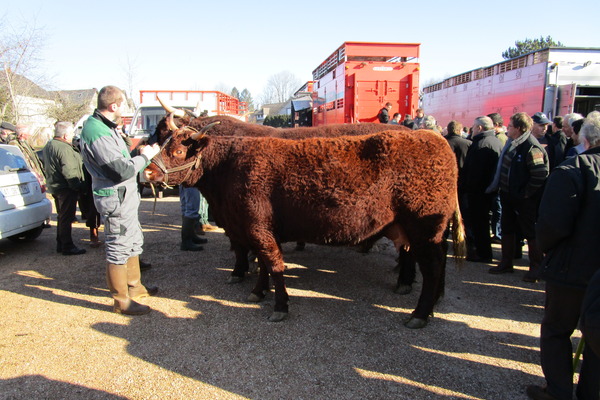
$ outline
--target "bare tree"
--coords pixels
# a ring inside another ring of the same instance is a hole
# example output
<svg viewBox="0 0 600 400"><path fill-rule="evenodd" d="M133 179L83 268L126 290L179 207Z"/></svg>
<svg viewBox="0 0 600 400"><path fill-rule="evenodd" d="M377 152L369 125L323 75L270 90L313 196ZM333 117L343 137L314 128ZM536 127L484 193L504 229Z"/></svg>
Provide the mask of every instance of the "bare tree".
<svg viewBox="0 0 600 400"><path fill-rule="evenodd" d="M269 77L267 84L263 92L259 98L261 104L276 103L281 103L287 101L295 91L299 88L302 83L295 75L288 71L283 71Z"/></svg>
<svg viewBox="0 0 600 400"><path fill-rule="evenodd" d="M219 82L219 83L215 85L213 90L219 91L226 94L230 93L232 89L231 86L226 84L222 82Z"/></svg>
<svg viewBox="0 0 600 400"><path fill-rule="evenodd" d="M7 99L0 109L0 119L16 122L19 120L19 96L41 96L40 87L31 80L34 76L34 72L39 63L38 54L42 47L44 36L42 30L36 27L35 23L25 24L17 28L4 22L0 29L0 65L3 69L0 76L0 85L1 97Z"/></svg>
<svg viewBox="0 0 600 400"><path fill-rule="evenodd" d="M122 69L126 82L126 89L129 99L136 99L133 95L135 88L137 85L137 79L136 79L138 67L137 58L131 58L128 53L125 60L122 65Z"/></svg>
<svg viewBox="0 0 600 400"><path fill-rule="evenodd" d="M57 121L68 121L75 124L87 111L88 105L84 103L75 103L66 98L56 96L56 100L48 105L46 112L49 117L54 119Z"/></svg>

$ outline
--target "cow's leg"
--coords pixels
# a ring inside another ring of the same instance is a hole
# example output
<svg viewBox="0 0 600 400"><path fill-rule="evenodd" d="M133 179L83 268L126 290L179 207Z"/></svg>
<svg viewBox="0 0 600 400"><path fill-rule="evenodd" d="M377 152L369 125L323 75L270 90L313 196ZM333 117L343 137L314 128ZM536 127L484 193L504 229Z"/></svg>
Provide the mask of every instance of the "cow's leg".
<svg viewBox="0 0 600 400"><path fill-rule="evenodd" d="M415 279L416 275L416 261L412 253L403 248L399 249L398 265L398 269L399 273L396 287L394 291L395 293L403 295L411 293L412 289L412 285Z"/></svg>
<svg viewBox="0 0 600 400"><path fill-rule="evenodd" d="M256 247L261 271L259 281L252 293L258 296L260 296L265 287L268 288L268 276L265 282L263 269L270 274L275 290L275 300L274 311L268 320L273 322L277 322L286 318L288 314L288 303L289 297L285 286L284 275L285 267L280 246L275 239L269 239L265 242L264 238Z"/></svg>
<svg viewBox="0 0 600 400"><path fill-rule="evenodd" d="M263 262L259 258L258 264L259 272L259 276L256 284L254 288L248 298L248 301L253 302L259 302L263 300L270 289L269 280L269 273Z"/></svg>
<svg viewBox="0 0 600 400"><path fill-rule="evenodd" d="M427 323L429 315L432 314L434 305L442 292L442 287L444 280L444 261L445 257L442 244L428 243L415 254L417 262L419 263L423 279L422 289L416 309L412 312L411 316L404 324L409 328L423 328Z"/></svg>
<svg viewBox="0 0 600 400"><path fill-rule="evenodd" d="M235 263L234 268L227 282L230 283L238 283L244 280L245 276L249 269L248 254L248 249L237 242L231 241L231 246L235 254Z"/></svg>

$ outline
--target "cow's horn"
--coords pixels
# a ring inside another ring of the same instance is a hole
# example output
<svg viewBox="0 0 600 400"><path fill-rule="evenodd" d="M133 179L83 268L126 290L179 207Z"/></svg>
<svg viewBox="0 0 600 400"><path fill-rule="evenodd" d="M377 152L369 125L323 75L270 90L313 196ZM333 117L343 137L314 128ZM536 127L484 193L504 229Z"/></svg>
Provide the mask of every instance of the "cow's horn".
<svg viewBox="0 0 600 400"><path fill-rule="evenodd" d="M183 117L185 114L184 110L174 108L174 107L168 105L158 96L157 95L157 99L161 105L165 110L167 114L173 114L173 116L178 117Z"/></svg>
<svg viewBox="0 0 600 400"><path fill-rule="evenodd" d="M169 113L166 120L167 127L172 131L176 131L178 128L176 124L174 123L173 114L174 113Z"/></svg>
<svg viewBox="0 0 600 400"><path fill-rule="evenodd" d="M209 124L204 127L199 131L191 135L191 139L195 140L199 140L200 139L206 135L206 131L212 127L221 123L221 121L216 121Z"/></svg>
<svg viewBox="0 0 600 400"><path fill-rule="evenodd" d="M191 139L196 140L198 140L205 136L206 132L207 131L214 126L219 124L222 122L220 121L216 121L207 125L200 130L200 131L193 134L192 133Z"/></svg>

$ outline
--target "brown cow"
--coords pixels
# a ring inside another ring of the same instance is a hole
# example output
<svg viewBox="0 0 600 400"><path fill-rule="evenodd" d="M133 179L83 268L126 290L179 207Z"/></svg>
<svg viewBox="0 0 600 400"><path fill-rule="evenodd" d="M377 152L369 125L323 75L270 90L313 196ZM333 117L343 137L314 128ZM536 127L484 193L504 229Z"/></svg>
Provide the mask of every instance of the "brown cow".
<svg viewBox="0 0 600 400"><path fill-rule="evenodd" d="M396 125L388 125L377 123L347 124L334 124L321 127L277 128L254 124L249 124L228 116L196 117L189 112L171 107L158 98L160 102L169 116L162 119L157 125L153 140L168 136L170 130L175 130L183 126L189 126L198 130L206 129L211 136L240 136L261 137L266 136L293 139L298 139L314 137L336 137L350 135L361 135L389 130L402 130L408 132L412 131L404 126ZM248 249L232 240L231 247L235 254L235 264L228 282L237 283L242 281L249 269ZM402 249L401 256L404 261L398 279L396 292L402 294L410 293L415 276L416 268L413 260ZM379 238L374 237L362 246L367 249ZM303 248L303 243L298 243L297 248ZM213 211L213 218L218 218Z"/></svg>
<svg viewBox="0 0 600 400"><path fill-rule="evenodd" d="M278 242L297 241L332 245L355 244L373 236L383 234L394 240L397 247L409 246L420 265L423 278L423 288L418 304L405 326L416 329L425 326L442 289L446 254L443 244L444 231L452 218L455 244L465 246L456 195L457 171L454 155L443 137L431 131L391 131L365 136L292 140L264 137L210 137L184 126L168 136L160 135L158 141L163 147L158 160L161 168L153 164L145 171L149 181L162 181L166 172L171 183L197 186L206 198L232 242L257 250L261 274L251 295L251 300L261 300L269 287L268 273L272 277L275 289L275 306L270 321L281 321L288 314L288 298L283 277L284 265Z"/></svg>

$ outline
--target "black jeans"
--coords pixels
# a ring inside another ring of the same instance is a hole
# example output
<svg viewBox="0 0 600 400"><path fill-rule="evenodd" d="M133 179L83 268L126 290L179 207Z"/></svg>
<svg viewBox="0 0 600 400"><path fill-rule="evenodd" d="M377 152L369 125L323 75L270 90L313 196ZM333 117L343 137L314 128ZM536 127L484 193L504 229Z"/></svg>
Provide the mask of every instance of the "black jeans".
<svg viewBox="0 0 600 400"><path fill-rule="evenodd" d="M78 192L70 189L63 189L53 195L57 212L57 250L65 251L74 248L72 237L72 223L75 217L78 197Z"/></svg>
<svg viewBox="0 0 600 400"><path fill-rule="evenodd" d="M469 219L472 230L473 240L477 255L482 258L487 259L492 259L493 256L492 251L490 231L490 213L495 194L475 193L466 194L468 199Z"/></svg>
<svg viewBox="0 0 600 400"><path fill-rule="evenodd" d="M571 335L577 327L582 305L585 289L570 287L546 283L546 301L543 321L541 327L540 349L541 359L541 364L548 386L547 391L558 399L571 399L573 388L573 368L572 364L573 350L571 340ZM578 400L598 400L600 391L600 358L586 345L584 348L579 380L576 392Z"/></svg>

